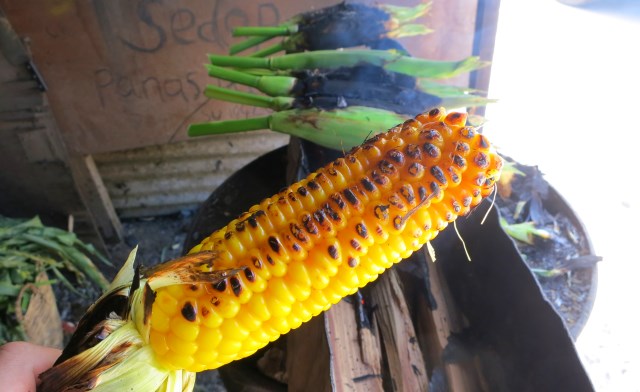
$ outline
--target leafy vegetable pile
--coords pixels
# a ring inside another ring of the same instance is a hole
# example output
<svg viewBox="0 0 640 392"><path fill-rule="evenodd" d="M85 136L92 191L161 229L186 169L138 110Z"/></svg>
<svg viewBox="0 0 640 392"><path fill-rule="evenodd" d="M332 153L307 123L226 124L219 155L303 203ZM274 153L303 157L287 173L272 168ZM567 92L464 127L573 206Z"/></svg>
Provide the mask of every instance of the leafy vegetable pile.
<svg viewBox="0 0 640 392"><path fill-rule="evenodd" d="M23 313L27 310L31 294L28 290L20 298L20 303L16 303L23 287L29 284L42 285L60 283L70 290L79 294L75 284L90 284L89 280L104 291L108 286L108 282L89 257L94 257L106 264L111 265L92 245L83 243L74 233L51 227L44 226L38 216L28 220L13 219L0 216L0 345L10 341L26 339L23 328L16 318L16 306L20 307ZM54 279L36 281L37 276L44 272Z"/></svg>

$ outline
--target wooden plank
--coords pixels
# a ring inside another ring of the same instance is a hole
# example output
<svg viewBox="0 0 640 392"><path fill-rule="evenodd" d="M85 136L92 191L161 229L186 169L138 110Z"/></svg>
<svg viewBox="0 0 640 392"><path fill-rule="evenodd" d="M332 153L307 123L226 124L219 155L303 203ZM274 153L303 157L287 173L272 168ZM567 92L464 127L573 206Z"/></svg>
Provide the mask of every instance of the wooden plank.
<svg viewBox="0 0 640 392"><path fill-rule="evenodd" d="M290 332L286 337L287 341L287 356L286 365L288 385L288 391L297 392L313 391L324 392L328 392L332 391L332 383L329 365L329 350L326 337L324 331L325 329L324 318L321 316L313 318L299 328Z"/></svg>
<svg viewBox="0 0 640 392"><path fill-rule="evenodd" d="M427 251L423 248L420 252L424 252L429 271L429 285L432 297L437 307L426 314L425 304L423 303L420 309L422 311L419 319L434 323L430 328L435 329L435 334L431 334L430 345L431 357L434 365L444 369L449 390L453 392L469 392L476 391L479 384L476 375L475 367L467 363L444 362L442 358L445 348L449 343L449 339L452 333L458 333L462 331L464 324L462 317L452 297L437 265L433 263Z"/></svg>
<svg viewBox="0 0 640 392"><path fill-rule="evenodd" d="M418 344L415 331L397 272L393 269L389 269L375 282L371 292L373 305L376 309L376 317L382 336L388 367L392 391L429 391L427 371L421 350Z"/></svg>
<svg viewBox="0 0 640 392"><path fill-rule="evenodd" d="M91 215L104 241L108 243L114 243L121 242L123 238L121 224L109 197L107 190L103 183L92 156L88 155L84 156L74 155L69 157L68 164L73 176L77 191Z"/></svg>
<svg viewBox="0 0 640 392"><path fill-rule="evenodd" d="M334 4L335 0L302 0L294 2L283 0L239 3L231 0L187 0L166 2L122 1L71 2L43 4L36 2L5 2L2 6L19 35L30 38L34 59L48 87L52 107L71 153L83 155L111 151L116 151L186 139L186 128L189 123L218 119L239 118L264 114L266 110L205 100L202 93L203 87L210 81L203 67L208 52L227 53L230 45L240 39L231 37L231 30L238 25L270 25L281 22L298 13ZM403 43L413 56L438 59L457 60L470 55L473 41L477 0L434 1L432 13L420 20L436 31L428 36L403 39ZM416 5L418 0L393 1L397 5ZM462 76L457 84L466 84L466 76ZM368 5L377 2L367 0Z"/></svg>
<svg viewBox="0 0 640 392"><path fill-rule="evenodd" d="M382 350L378 329L373 322L371 328L359 326L356 317L354 305L346 300L342 300L325 313L327 339L330 349L331 356L330 358L332 377L334 384L334 391L383 391L382 374Z"/></svg>

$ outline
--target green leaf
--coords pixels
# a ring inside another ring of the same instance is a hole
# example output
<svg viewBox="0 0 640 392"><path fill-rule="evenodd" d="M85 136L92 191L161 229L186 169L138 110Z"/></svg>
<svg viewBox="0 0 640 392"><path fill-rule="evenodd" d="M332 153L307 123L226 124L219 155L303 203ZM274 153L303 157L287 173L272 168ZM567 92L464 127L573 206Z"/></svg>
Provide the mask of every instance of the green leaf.
<svg viewBox="0 0 640 392"><path fill-rule="evenodd" d="M16 297L19 293L21 286L7 283L5 282L0 282L0 296L5 296Z"/></svg>
<svg viewBox="0 0 640 392"><path fill-rule="evenodd" d="M231 56L210 54L209 59L213 65L243 68L263 68L273 70L299 70L320 68L333 69L341 67L350 67L363 64L368 64L382 67L389 71L407 74L415 77L432 78L447 78L487 66L488 62L481 61L478 57L472 56L459 61L438 61L404 56L394 51L353 49L355 50L323 50L299 53L295 53L279 56L266 58Z"/></svg>
<svg viewBox="0 0 640 392"><path fill-rule="evenodd" d="M109 285L109 283L104 276L91 261L87 256L76 249L72 247L68 246L62 246L63 251L80 271L85 274L101 288L102 291L106 290Z"/></svg>
<svg viewBox="0 0 640 392"><path fill-rule="evenodd" d="M60 271L58 268L52 266L51 270L61 283L67 288L74 293L78 295L82 295L69 281Z"/></svg>
<svg viewBox="0 0 640 392"><path fill-rule="evenodd" d="M76 242L77 237L74 233L61 231L61 233L55 235L55 239L59 242L65 245L69 246L73 246Z"/></svg>

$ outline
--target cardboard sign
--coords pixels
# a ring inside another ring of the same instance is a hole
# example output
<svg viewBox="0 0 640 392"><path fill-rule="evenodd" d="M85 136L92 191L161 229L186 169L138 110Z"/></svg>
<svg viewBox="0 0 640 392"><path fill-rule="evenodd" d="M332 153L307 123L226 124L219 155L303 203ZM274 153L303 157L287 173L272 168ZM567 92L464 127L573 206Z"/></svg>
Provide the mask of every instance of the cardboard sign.
<svg viewBox="0 0 640 392"><path fill-rule="evenodd" d="M203 66L207 61L206 53L226 54L231 44L241 40L230 35L234 27L244 25L275 25L299 13L335 4L332 0L301 0L297 1L269 0L262 2L226 0L153 0L117 1L107 0L85 1L60 0L48 2L19 2L3 3L2 7L14 29L29 41L35 63L43 76L48 87L47 95L69 150L78 155L129 149L186 139L186 128L191 123L225 119L235 119L268 114L267 110L209 100L203 96L204 87L210 82L229 88L229 84L209 78ZM402 42L413 55L432 59L457 60L470 55L474 34L477 1L456 0L452 1L435 1L430 14L418 20L436 31L428 36L403 39ZM392 2L397 5L417 5L418 0ZM464 75L459 83L467 82Z"/></svg>

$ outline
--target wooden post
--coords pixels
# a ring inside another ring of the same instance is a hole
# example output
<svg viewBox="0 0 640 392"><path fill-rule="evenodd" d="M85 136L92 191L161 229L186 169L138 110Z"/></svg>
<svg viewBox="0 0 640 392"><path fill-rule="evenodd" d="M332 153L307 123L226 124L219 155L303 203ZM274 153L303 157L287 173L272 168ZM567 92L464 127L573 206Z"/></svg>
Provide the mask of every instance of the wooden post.
<svg viewBox="0 0 640 392"><path fill-rule="evenodd" d="M121 224L112 203L107 190L104 184L93 159L91 155L73 156L68 157L68 163L75 182L76 188L90 215L95 225L104 241L111 244L121 242L123 238Z"/></svg>

